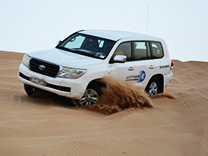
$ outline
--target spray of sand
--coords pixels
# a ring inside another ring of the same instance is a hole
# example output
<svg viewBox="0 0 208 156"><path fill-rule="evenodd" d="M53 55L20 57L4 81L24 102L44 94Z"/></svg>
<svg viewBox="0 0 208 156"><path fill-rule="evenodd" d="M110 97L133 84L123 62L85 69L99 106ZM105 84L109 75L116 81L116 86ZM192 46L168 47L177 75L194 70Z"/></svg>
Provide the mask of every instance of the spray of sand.
<svg viewBox="0 0 208 156"><path fill-rule="evenodd" d="M145 107L152 108L153 106L147 94L142 91L139 87L133 85L133 83L128 82L120 80L110 77L105 77L101 80L109 86L109 87L103 89L103 94L99 99L97 104L88 106L81 106L86 109L94 111L99 112L106 114L112 114L126 109L133 108L143 108Z"/></svg>
<svg viewBox="0 0 208 156"><path fill-rule="evenodd" d="M175 101L176 97L175 96L167 93L163 93L155 95L151 98L153 99L162 98L174 99Z"/></svg>

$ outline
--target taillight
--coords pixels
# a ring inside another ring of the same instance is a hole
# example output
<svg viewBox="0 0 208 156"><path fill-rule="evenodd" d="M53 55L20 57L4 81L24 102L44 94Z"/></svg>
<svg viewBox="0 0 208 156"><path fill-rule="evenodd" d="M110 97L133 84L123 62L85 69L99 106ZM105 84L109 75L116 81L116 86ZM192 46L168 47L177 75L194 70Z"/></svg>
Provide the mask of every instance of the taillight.
<svg viewBox="0 0 208 156"><path fill-rule="evenodd" d="M171 68L170 69L172 70L174 66L174 62L175 61L171 60Z"/></svg>

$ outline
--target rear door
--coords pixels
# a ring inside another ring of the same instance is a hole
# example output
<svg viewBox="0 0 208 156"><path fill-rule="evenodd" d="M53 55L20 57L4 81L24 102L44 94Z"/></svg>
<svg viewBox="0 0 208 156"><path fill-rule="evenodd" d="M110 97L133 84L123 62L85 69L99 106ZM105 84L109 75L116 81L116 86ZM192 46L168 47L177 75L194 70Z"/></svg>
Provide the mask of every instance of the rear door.
<svg viewBox="0 0 208 156"><path fill-rule="evenodd" d="M144 89L151 78L155 73L155 63L152 59L151 61L151 55L149 42L145 41L134 41L133 44L133 50L134 60L134 75L137 75L138 77L138 79L134 81L135 83L135 85L140 86Z"/></svg>
<svg viewBox="0 0 208 156"><path fill-rule="evenodd" d="M169 73L170 71L171 63L170 58L165 56L164 50L162 44L159 42L151 41L150 43L150 47L152 50L152 57L155 63L155 67L156 71L155 72L159 74L165 75Z"/></svg>

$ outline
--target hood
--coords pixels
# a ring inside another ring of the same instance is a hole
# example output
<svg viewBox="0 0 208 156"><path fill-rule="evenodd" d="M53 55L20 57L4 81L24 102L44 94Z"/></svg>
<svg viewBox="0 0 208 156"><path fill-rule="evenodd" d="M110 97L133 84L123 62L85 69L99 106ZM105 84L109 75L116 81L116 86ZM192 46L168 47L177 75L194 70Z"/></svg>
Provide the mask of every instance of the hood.
<svg viewBox="0 0 208 156"><path fill-rule="evenodd" d="M43 60L45 60L45 61L60 65L67 67L77 68L81 68L89 66L103 63L103 60L98 59L78 54L77 54L70 52L54 48L55 49L40 51L28 53L29 56Z"/></svg>

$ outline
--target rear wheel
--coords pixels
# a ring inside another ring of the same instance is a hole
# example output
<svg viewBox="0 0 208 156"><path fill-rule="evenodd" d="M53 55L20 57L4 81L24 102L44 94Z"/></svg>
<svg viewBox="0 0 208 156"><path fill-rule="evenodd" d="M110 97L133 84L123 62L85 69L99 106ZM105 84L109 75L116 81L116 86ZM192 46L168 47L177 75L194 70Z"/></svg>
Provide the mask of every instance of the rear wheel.
<svg viewBox="0 0 208 156"><path fill-rule="evenodd" d="M26 93L27 93L28 96L34 97L34 96L38 95L39 91L40 90L36 88L29 85L24 84L24 88Z"/></svg>
<svg viewBox="0 0 208 156"><path fill-rule="evenodd" d="M145 89L149 96L150 97L151 97L159 93L160 93L162 85L161 87L159 80L155 77L151 79L148 84L146 88L147 89Z"/></svg>

